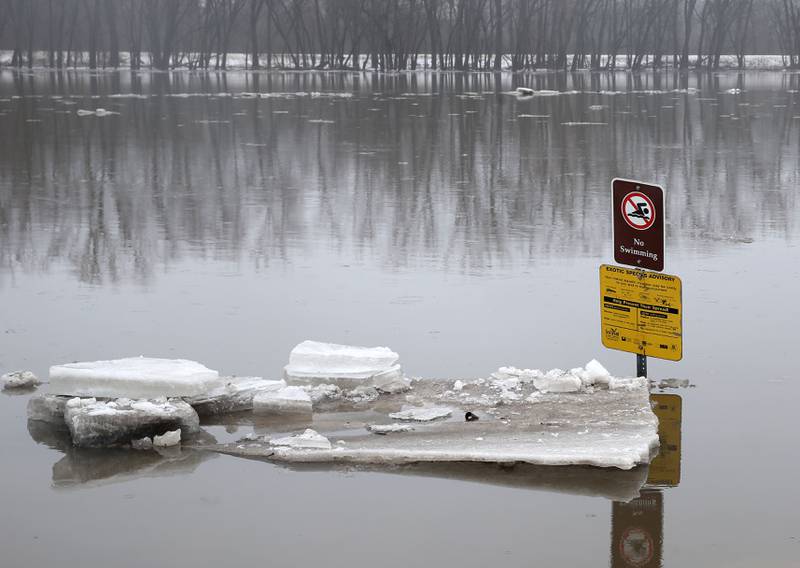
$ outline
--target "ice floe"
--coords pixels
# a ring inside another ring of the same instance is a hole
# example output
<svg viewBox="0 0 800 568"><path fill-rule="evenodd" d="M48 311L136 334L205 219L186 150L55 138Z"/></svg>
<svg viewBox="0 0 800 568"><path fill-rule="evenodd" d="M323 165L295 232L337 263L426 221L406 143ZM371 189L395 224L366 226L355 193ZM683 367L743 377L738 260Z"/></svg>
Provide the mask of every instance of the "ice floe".
<svg viewBox="0 0 800 568"><path fill-rule="evenodd" d="M0 378L0 382L3 390L22 389L36 387L42 383L32 371L15 371L4 374Z"/></svg>
<svg viewBox="0 0 800 568"><path fill-rule="evenodd" d="M398 420L422 422L427 422L449 417L453 413L451 408L433 407L431 408L412 408L390 414L389 417Z"/></svg>
<svg viewBox="0 0 800 568"><path fill-rule="evenodd" d="M297 386L289 386L276 390L270 390L256 394L253 400L253 410L257 413L275 413L279 414L284 413L295 414L299 413L312 414L312 400L309 394L304 388Z"/></svg>
<svg viewBox="0 0 800 568"><path fill-rule="evenodd" d="M307 450L311 449L324 450L330 450L332 446L329 440L312 429L306 429L303 433L286 437L276 438L270 439L268 443L279 451L283 448L297 450Z"/></svg>
<svg viewBox="0 0 800 568"><path fill-rule="evenodd" d="M197 362L180 359L165 359L141 357L134 357L114 360L75 363L52 366L50 370L50 393L55 394L89 397L126 398L145 398L193 396L204 395L221 384L218 372L210 369Z"/></svg>
<svg viewBox="0 0 800 568"><path fill-rule="evenodd" d="M414 427L408 424L401 424L395 423L393 424L372 424L367 426L367 430L376 434L383 435L391 433L395 433L410 432L414 430Z"/></svg>
<svg viewBox="0 0 800 568"><path fill-rule="evenodd" d="M280 390L287 386L285 380L266 380L260 377L232 377L223 379L224 384L200 395L185 398L186 402L194 408L200 416L207 416L239 411L253 410L253 399L258 394Z"/></svg>

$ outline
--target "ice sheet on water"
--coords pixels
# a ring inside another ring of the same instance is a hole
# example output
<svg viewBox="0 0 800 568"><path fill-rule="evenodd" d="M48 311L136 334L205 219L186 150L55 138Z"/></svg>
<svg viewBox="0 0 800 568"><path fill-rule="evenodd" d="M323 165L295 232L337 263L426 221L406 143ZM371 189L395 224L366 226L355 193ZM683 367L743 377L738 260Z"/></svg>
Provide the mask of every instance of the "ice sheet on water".
<svg viewBox="0 0 800 568"><path fill-rule="evenodd" d="M97 447L126 445L134 440L161 435L174 430L182 430L186 435L199 430L199 416L187 403L180 400L139 400L119 399L111 401L99 401L94 398L74 398L67 401L65 406L64 417L74 445L80 447Z"/></svg>
<svg viewBox="0 0 800 568"><path fill-rule="evenodd" d="M340 386L352 386L372 380L387 381L402 377L402 369L398 363L399 355L386 347L360 347L310 341L303 341L291 351L288 364L284 370L286 378L291 382L321 382L334 383Z"/></svg>
<svg viewBox="0 0 800 568"><path fill-rule="evenodd" d="M197 362L180 359L167 359L140 357L130 357L116 360L85 362L57 365L50 368L50 392L54 394L88 397L126 398L146 398L194 396L202 395L222 385L218 372L210 369Z"/></svg>
<svg viewBox="0 0 800 568"><path fill-rule="evenodd" d="M587 465L625 469L648 463L658 445L657 420L650 407L647 379L613 377L596 361L570 371L554 370L546 372L505 367L487 379L461 380L457 391L453 381L414 381L411 394L384 395L368 409L363 409L364 415L334 412L314 415L314 425L321 435L339 438L331 449L305 448L300 451L288 445L279 448L257 443L239 447L221 447L221 451L241 455L266 456L279 461L311 463L401 464L416 462L520 462L545 465ZM418 420L422 418L434 420L416 422L413 430L390 436L375 436L376 428L392 431L391 420ZM479 416L479 421L435 420L468 411ZM553 392L554 383L560 387L567 383L573 392Z"/></svg>
<svg viewBox="0 0 800 568"><path fill-rule="evenodd" d="M276 451L286 448L287 449L298 450L302 451L312 449L327 450L331 450L331 444L329 440L312 429L306 429L303 433L285 437L269 439L269 445L276 447Z"/></svg>

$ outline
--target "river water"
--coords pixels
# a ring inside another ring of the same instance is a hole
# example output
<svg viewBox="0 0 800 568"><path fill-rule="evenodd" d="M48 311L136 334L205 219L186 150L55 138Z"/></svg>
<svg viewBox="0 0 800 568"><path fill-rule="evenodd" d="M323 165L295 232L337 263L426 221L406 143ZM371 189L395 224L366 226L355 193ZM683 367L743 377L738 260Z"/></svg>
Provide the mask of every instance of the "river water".
<svg viewBox="0 0 800 568"><path fill-rule="evenodd" d="M776 72L669 74L252 73L0 72L0 372L24 368L45 376L50 364L143 354L195 359L226 374L278 377L292 347L304 339L393 347L409 375L447 378L484 377L502 365L548 369L577 367L596 357L618 376L635 372L634 356L602 348L599 328L598 265L611 261L610 182L616 176L654 181L667 188L666 271L684 279L684 359L678 363L650 361L650 377L688 379L693 387L668 391L683 409L675 444L681 468L632 503L611 503L590 479L571 485L546 472L491 468L422 470L294 469L231 457L195 455L163 465L121 453L70 451L26 423L27 394L0 396L0 548L3 566L275 565L382 566L432 565L797 566L800 549L796 404L800 266L800 75ZM218 438L242 436L248 427L233 423L208 425ZM520 85L561 92L522 99L508 93ZM80 116L99 107L115 114Z"/></svg>

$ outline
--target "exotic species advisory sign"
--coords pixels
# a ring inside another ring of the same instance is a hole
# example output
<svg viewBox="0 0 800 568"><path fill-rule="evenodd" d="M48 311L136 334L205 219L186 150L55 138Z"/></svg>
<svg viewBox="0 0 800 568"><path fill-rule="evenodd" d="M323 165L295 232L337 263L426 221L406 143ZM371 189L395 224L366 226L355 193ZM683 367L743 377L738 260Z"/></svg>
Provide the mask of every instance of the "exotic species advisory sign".
<svg viewBox="0 0 800 568"><path fill-rule="evenodd" d="M601 331L603 345L609 348L678 362L682 357L682 282L675 276L602 264L600 268Z"/></svg>
<svg viewBox="0 0 800 568"><path fill-rule="evenodd" d="M664 224L665 214L663 189L659 186L617 178L612 181L612 210L614 241L614 260L621 264L657 271L664 270Z"/></svg>

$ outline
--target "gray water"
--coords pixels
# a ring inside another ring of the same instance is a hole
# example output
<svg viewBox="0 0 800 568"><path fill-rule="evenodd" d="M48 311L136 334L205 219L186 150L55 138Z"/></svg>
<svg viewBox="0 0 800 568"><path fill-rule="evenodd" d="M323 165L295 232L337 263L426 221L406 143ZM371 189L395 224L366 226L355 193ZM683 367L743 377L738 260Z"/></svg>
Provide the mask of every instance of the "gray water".
<svg viewBox="0 0 800 568"><path fill-rule="evenodd" d="M543 368L580 366L595 356L618 376L635 372L634 356L603 349L599 335L598 265L611 261L610 182L615 175L661 183L667 190L667 270L684 282L684 359L679 363L650 361L651 378L688 378L695 387L669 391L682 397L681 477L675 486L647 489L640 500L653 529L653 552L638 553L651 566L799 566L800 549L796 404L800 267L800 75L770 72L704 75L235 73L0 73L0 372L26 367L45 377L50 364L142 354L195 359L224 373L278 378L293 346L304 339L393 347L409 375L453 378L486 376L502 365ZM76 452L25 422L27 394L0 396L0 556L2 566L188 565L363 566L454 565L627 566L616 534L639 509L598 496L596 478L565 485L537 469L294 470L258 461L197 454L166 464L114 452ZM578 93L521 100L506 93L518 85ZM249 430L236 422L208 425L219 439L242 436ZM119 112L106 117L78 116L78 108ZM243 92L304 93L255 99Z"/></svg>

